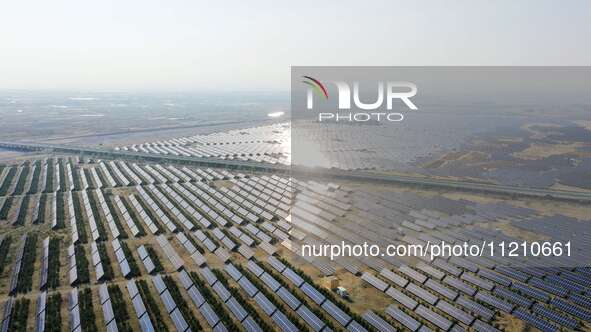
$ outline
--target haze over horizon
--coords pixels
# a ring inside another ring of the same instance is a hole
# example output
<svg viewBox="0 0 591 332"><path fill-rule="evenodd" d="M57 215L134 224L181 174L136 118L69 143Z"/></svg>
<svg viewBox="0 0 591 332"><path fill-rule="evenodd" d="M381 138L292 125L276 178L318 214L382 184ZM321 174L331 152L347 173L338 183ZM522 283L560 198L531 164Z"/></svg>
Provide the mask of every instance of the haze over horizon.
<svg viewBox="0 0 591 332"><path fill-rule="evenodd" d="M560 3L553 1L457 1L454 6L436 1L391 1L322 3L307 1L285 3L280 9L270 1L219 3L175 0L164 3L157 1L112 1L90 2L61 0L52 2L26 1L3 3L0 12L0 29L2 37L0 48L0 89L124 90L243 91L288 91L290 66L295 65L590 65L591 47L580 43L580 36L589 35L588 14L591 7L590 2L574 1Z"/></svg>

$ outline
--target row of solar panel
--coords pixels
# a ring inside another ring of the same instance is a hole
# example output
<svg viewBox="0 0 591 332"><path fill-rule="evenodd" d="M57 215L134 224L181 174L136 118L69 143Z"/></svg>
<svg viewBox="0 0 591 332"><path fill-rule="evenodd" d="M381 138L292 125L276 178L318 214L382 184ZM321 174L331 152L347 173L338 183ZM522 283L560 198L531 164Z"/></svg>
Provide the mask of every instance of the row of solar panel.
<svg viewBox="0 0 591 332"><path fill-rule="evenodd" d="M137 248L138 254L146 270L149 274L152 274L155 270L156 268L147 250L144 245L142 245Z"/></svg>
<svg viewBox="0 0 591 332"><path fill-rule="evenodd" d="M166 256L169 260L175 270L180 270L184 266L184 262L172 246L165 236L161 234L156 237L156 239Z"/></svg>
<svg viewBox="0 0 591 332"><path fill-rule="evenodd" d="M100 189L96 189L95 192L96 196L98 199L98 205L102 211L103 215L106 220L113 239L119 238L120 234L114 219L109 208L104 196Z"/></svg>
<svg viewBox="0 0 591 332"><path fill-rule="evenodd" d="M167 229L171 232L177 232L177 227L169 218L160 207L145 191L142 186L136 186L137 191L139 192L141 197L149 206L155 213L158 218L163 222Z"/></svg>
<svg viewBox="0 0 591 332"><path fill-rule="evenodd" d="M28 237L27 232L21 236L20 242L21 244L17 250L16 255L15 261L10 280L9 289L9 294L14 294L16 291L21 270L22 266L22 262L27 239Z"/></svg>
<svg viewBox="0 0 591 332"><path fill-rule="evenodd" d="M120 197L118 196L112 196L115 203L115 204L119 210L125 222L135 238L136 237L140 234L140 231L138 227L133 220L129 212L123 203Z"/></svg>
<svg viewBox="0 0 591 332"><path fill-rule="evenodd" d="M134 280L129 280L127 283L127 289L133 305L135 313L139 323L142 332L154 332L155 330L149 316L138 288Z"/></svg>

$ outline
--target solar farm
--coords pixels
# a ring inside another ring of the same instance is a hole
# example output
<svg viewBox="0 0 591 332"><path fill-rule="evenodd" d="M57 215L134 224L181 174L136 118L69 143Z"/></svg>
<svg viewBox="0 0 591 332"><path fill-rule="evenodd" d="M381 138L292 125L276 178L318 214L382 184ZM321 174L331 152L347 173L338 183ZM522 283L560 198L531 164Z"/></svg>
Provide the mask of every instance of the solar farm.
<svg viewBox="0 0 591 332"><path fill-rule="evenodd" d="M58 154L0 167L0 331L295 331L410 331L589 330L591 326L591 268L587 266L591 235L583 219L540 211L538 203L527 206L499 198L463 197L457 193L352 182L331 183L276 174L174 164L147 163L140 160L102 160L83 156ZM523 240L535 237L564 241L576 234L577 245L562 267L544 258L468 257L338 257L333 259L303 255L302 245L374 243L383 247L393 243L417 244ZM286 124L270 126L128 146L117 149L146 153L248 160L264 163L289 164L290 158ZM347 169L368 168L364 165L338 164ZM339 286L348 289L348 298L336 292Z"/></svg>
<svg viewBox="0 0 591 332"><path fill-rule="evenodd" d="M153 154L193 157L204 157L235 160L241 160L290 165L290 137L291 133L289 122L271 125L202 135L176 138L127 146L115 147L116 150L139 152Z"/></svg>
<svg viewBox="0 0 591 332"><path fill-rule="evenodd" d="M258 162L271 164L317 166L347 170L369 169L374 170L391 170L397 167L401 167L421 156L427 155L436 148L429 143L408 145L399 138L413 134L406 129L385 125L381 126L369 125L360 126L342 125L326 125L304 120L287 123L281 123L215 133L204 135L197 135L115 147L116 151L127 151L168 156L199 157ZM308 160L299 152L305 149L315 160ZM430 133L432 137L443 133ZM440 142L446 140L442 136Z"/></svg>

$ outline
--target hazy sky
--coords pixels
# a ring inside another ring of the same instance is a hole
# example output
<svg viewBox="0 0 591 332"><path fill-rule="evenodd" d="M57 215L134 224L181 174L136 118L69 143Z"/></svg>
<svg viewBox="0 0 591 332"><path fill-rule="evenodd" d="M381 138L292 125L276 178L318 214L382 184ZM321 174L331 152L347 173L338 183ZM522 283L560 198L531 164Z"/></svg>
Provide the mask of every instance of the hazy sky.
<svg viewBox="0 0 591 332"><path fill-rule="evenodd" d="M0 89L135 89L228 90L288 90L290 65L591 65L591 1L548 1L536 0L478 1L474 0L456 1L317 1L300 0L288 1L102 0L98 1L72 0L17 0L0 2Z"/></svg>

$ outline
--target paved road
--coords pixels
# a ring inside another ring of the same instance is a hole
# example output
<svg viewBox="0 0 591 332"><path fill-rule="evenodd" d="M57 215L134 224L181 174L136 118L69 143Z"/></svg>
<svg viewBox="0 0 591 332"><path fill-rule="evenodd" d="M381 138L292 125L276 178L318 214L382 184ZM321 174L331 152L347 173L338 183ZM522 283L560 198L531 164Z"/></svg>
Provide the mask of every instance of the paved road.
<svg viewBox="0 0 591 332"><path fill-rule="evenodd" d="M316 177L324 179L336 179L358 181L370 181L384 184L388 183L437 188L479 192L504 195L534 197L561 200L575 201L587 203L591 203L591 193L502 185L460 180L442 179L416 176L380 174L366 171L351 171L331 169L312 169L300 167L292 167L284 165L234 160L227 160L212 158L149 154L129 151L115 151L110 149L34 143L24 143L0 142L0 147L32 151L37 150L51 150L57 152L78 154L108 158L132 159L156 162L178 163L212 167L220 167L241 170L282 173L290 173L295 176L303 176Z"/></svg>

